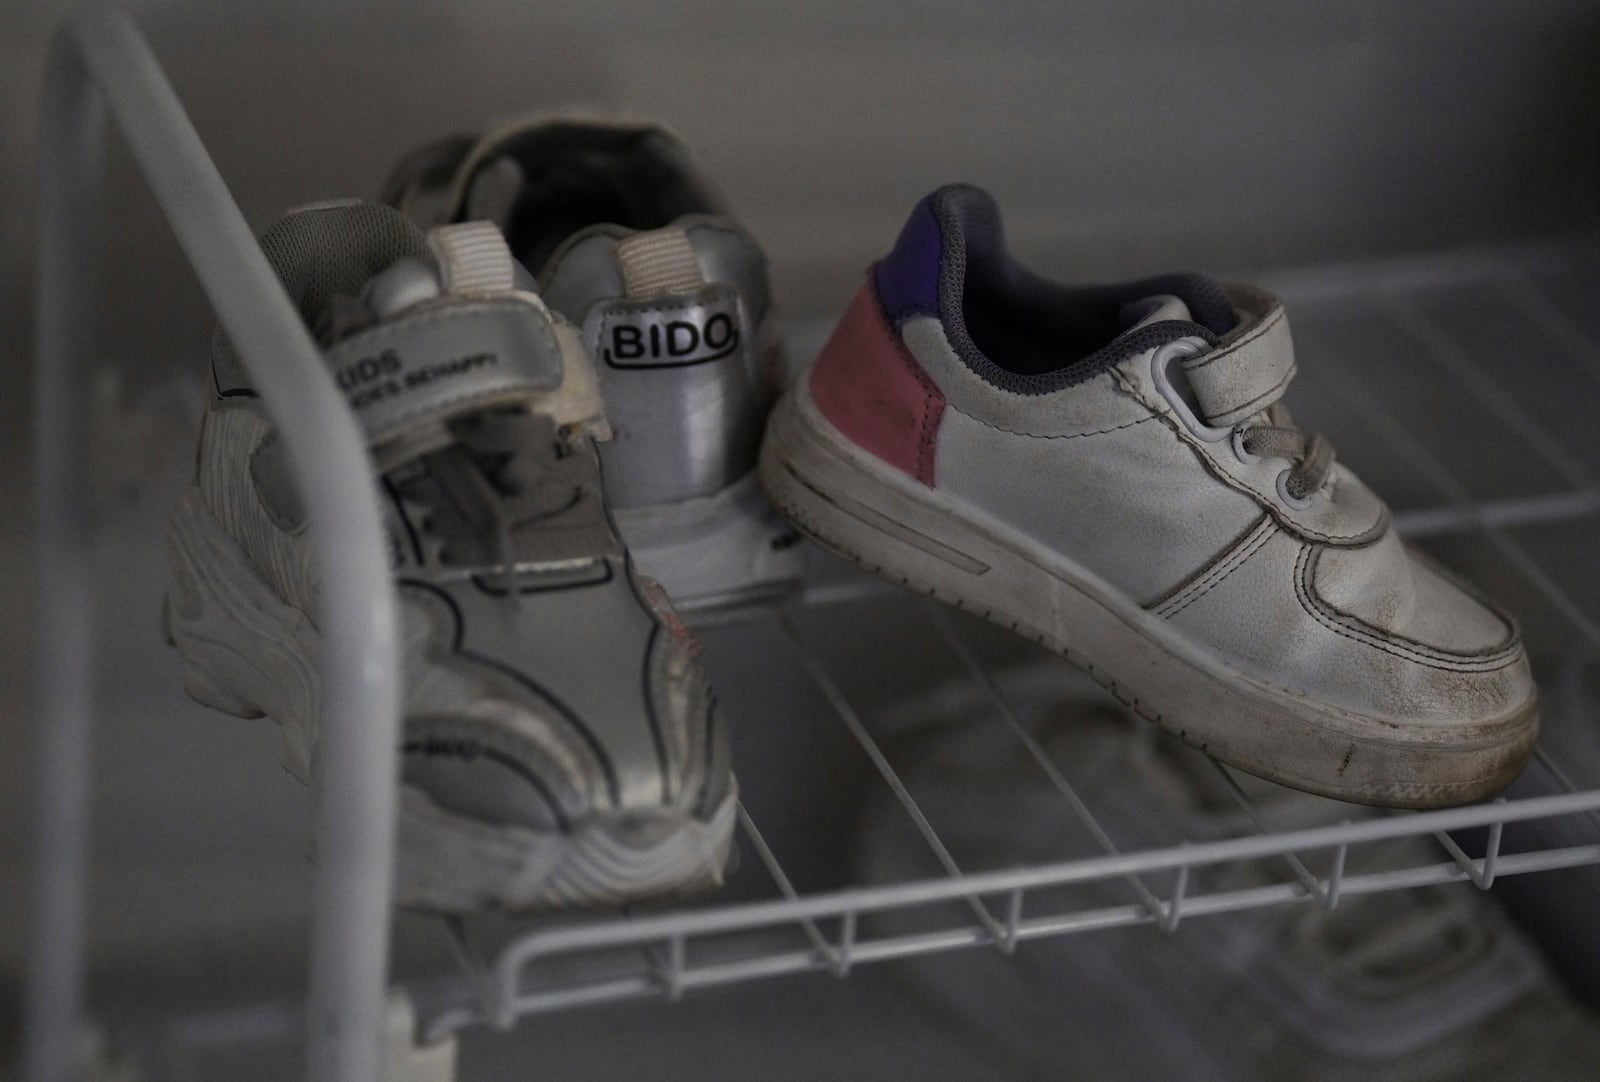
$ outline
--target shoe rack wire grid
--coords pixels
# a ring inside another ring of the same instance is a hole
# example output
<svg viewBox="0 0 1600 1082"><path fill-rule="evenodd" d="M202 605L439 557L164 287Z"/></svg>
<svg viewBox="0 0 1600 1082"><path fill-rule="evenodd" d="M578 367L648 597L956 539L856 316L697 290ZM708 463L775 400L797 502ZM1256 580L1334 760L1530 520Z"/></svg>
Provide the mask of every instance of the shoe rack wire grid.
<svg viewBox="0 0 1600 1082"><path fill-rule="evenodd" d="M137 30L121 15L69 19L56 39L42 119L37 457L41 591L37 708L41 747L35 821L36 866L25 1060L29 1082L67 1078L81 1009L89 728L85 525L74 491L86 474L70 382L88 355L92 330L61 297L84 281L83 209L97 195L98 87L254 376L277 417L301 416L284 437L308 451L300 478L326 532L324 582L347 584L348 621L328 627L330 704L329 786L317 814L320 851L307 1040L311 1078L374 1079L383 1014L395 773L359 750L393 743L397 713L391 587L339 562L339 553L375 551L379 527L363 449L338 396ZM1362 814L1311 829L1277 829L1227 765L1213 763L1252 832L1156 849L1120 846L1022 720L959 617L922 600L924 622L993 709L971 721L1021 745L1100 856L998 871L963 871L806 627L820 609L878 605L897 590L862 575L834 570L776 619L792 661L831 709L816 725L842 725L945 873L925 880L802 893L747 808L738 808L740 850L768 879L767 899L719 903L715 896L651 912L542 921L485 940L460 919L442 920L460 971L415 989L423 1043L478 1025L509 1029L521 1016L641 997L675 998L704 989L815 971L845 977L858 965L973 947L1010 953L1031 939L1140 924L1171 932L1182 920L1270 905L1335 905L1348 896L1461 882L1486 891L1501 877L1600 865L1600 789L1581 787L1543 739L1534 756L1559 792L1436 811ZM1600 623L1527 542L1524 531L1545 526L1599 529L1600 475L1471 346L1419 299L1454 287L1481 292L1530 327L1539 347L1569 369L1575 396L1600 393L1600 332L1539 283L1590 257L1568 246L1321 270L1276 281L1295 313L1304 374L1317 365L1316 392L1342 415L1363 417L1386 460L1405 467L1424 495L1395 519L1402 534L1470 545L1518 579L1535 606L1520 615L1600 654ZM1417 436L1411 420L1426 403L1380 394L1316 348L1319 314L1343 310L1399 336L1407 362L1433 373L1434 413L1465 403L1492 422L1473 429L1473 439L1538 462L1558 483L1551 492L1479 495L1450 457ZM1502 849L1505 826L1539 820L1586 823L1585 844ZM1395 838L1428 838L1438 859L1365 869L1360 853ZM1273 860L1282 879L1238 890L1206 887L1207 869ZM1128 892L1122 904L1074 903L1057 887L1119 881ZM911 912L940 916L913 932L883 932L874 917ZM1452 833L1484 830L1481 851L1470 854Z"/></svg>

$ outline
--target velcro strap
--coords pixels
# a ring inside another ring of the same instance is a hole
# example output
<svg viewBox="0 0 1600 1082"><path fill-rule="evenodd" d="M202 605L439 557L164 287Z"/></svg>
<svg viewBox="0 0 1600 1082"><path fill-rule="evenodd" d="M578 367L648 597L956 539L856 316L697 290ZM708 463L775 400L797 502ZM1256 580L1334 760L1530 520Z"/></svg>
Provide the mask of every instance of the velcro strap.
<svg viewBox="0 0 1600 1082"><path fill-rule="evenodd" d="M563 381L562 353L549 317L523 299L508 298L457 302L420 310L345 339L324 353L326 364L373 445L380 444L423 421L438 420L557 389Z"/></svg>
<svg viewBox="0 0 1600 1082"><path fill-rule="evenodd" d="M1275 302L1259 322L1244 329L1237 339L1230 341L1225 338L1215 350L1184 362L1183 367L1205 422L1216 427L1230 426L1270 406L1281 397L1296 372L1292 340L1283 306Z"/></svg>

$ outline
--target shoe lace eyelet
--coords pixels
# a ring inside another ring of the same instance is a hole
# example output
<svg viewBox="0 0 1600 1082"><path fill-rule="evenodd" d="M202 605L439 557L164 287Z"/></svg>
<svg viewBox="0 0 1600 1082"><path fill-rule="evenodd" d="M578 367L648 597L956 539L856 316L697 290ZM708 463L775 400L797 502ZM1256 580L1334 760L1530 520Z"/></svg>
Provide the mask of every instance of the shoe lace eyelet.
<svg viewBox="0 0 1600 1082"><path fill-rule="evenodd" d="M1301 498L1293 496L1288 490L1288 481L1292 473L1292 469L1285 469L1278 474L1276 481L1276 489L1279 499L1287 506L1296 510L1303 510L1309 508L1313 502L1310 497Z"/></svg>
<svg viewBox="0 0 1600 1082"><path fill-rule="evenodd" d="M1262 461L1262 457L1249 452L1245 446L1245 442L1248 426L1241 423L1233 428L1230 437L1230 444L1235 456L1240 463L1247 466L1257 464Z"/></svg>

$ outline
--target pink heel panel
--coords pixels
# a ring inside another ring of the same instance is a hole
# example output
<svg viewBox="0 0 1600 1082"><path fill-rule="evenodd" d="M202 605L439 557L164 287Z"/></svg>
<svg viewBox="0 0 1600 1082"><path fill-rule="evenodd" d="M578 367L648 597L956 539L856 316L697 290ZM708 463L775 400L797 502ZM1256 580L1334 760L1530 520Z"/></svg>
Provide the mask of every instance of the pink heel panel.
<svg viewBox="0 0 1600 1082"><path fill-rule="evenodd" d="M910 355L900 337L887 322L870 278L853 300L809 373L811 395L822 415L853 443L929 486L934 484L935 441L945 405L943 394Z"/></svg>

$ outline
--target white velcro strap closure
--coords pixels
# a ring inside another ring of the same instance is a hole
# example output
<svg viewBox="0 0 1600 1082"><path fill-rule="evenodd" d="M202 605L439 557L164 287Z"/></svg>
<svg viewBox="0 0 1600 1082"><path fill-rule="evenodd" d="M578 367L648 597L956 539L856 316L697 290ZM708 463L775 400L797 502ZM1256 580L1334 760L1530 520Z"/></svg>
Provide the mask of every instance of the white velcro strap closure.
<svg viewBox="0 0 1600 1082"><path fill-rule="evenodd" d="M491 222L475 221L437 227L428 232L428 244L438 266L443 292L456 294L510 291L514 284L514 266L512 257L501 230Z"/></svg>
<svg viewBox="0 0 1600 1082"><path fill-rule="evenodd" d="M413 428L498 404L520 401L561 388L564 372L561 347L548 315L525 300L510 297L424 308L341 341L323 355L331 373L374 447Z"/></svg>
<svg viewBox="0 0 1600 1082"><path fill-rule="evenodd" d="M665 293L683 293L695 291L707 284L687 232L679 228L664 228L635 234L618 242L616 254L624 279L626 294L629 298L649 298Z"/></svg>
<svg viewBox="0 0 1600 1082"><path fill-rule="evenodd" d="M1255 325L1245 327L1234 340L1224 339L1215 350L1184 361L1183 368L1206 424L1216 427L1229 427L1272 405L1281 397L1297 370L1287 317L1281 304L1275 303Z"/></svg>

